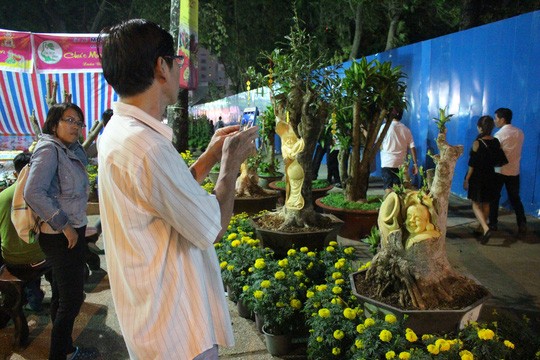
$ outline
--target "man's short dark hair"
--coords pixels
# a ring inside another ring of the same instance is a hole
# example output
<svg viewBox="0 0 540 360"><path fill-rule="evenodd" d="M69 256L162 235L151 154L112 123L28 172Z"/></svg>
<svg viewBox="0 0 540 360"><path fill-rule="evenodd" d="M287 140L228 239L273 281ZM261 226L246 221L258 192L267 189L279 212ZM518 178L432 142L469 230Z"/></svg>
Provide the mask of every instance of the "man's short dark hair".
<svg viewBox="0 0 540 360"><path fill-rule="evenodd" d="M31 154L30 152L22 152L15 156L13 162L15 170L19 174L22 169L22 168L30 162Z"/></svg>
<svg viewBox="0 0 540 360"><path fill-rule="evenodd" d="M507 124L511 124L513 114L511 110L508 108L500 108L496 110L495 113L498 118L504 118L506 123Z"/></svg>
<svg viewBox="0 0 540 360"><path fill-rule="evenodd" d="M155 23L142 19L132 19L102 30L98 38L98 53L101 60L104 76L107 81L121 97L132 96L142 93L150 87L154 79L154 72L158 57L164 57L168 65L172 67L174 59L169 57L174 55L174 44L172 35Z"/></svg>

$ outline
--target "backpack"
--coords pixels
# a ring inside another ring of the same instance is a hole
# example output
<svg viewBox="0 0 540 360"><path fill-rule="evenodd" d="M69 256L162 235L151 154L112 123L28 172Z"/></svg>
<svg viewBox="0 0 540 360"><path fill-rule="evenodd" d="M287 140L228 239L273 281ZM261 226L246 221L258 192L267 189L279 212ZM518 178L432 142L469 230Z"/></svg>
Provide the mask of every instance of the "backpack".
<svg viewBox="0 0 540 360"><path fill-rule="evenodd" d="M13 198L11 212L11 220L20 238L27 243L31 244L35 242L40 229L40 218L27 204L23 196L25 186L27 181L30 168L30 164L26 164L21 170L18 175Z"/></svg>

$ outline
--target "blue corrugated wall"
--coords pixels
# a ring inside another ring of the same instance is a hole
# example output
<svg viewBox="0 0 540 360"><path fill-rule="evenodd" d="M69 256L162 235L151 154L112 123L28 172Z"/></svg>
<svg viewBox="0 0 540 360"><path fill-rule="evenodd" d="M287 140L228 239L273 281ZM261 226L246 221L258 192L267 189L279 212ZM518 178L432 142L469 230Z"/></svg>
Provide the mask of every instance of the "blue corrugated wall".
<svg viewBox="0 0 540 360"><path fill-rule="evenodd" d="M540 52L540 10L494 23L370 56L369 60L376 58L382 61L390 61L395 65L400 65L408 76L407 83L407 96L409 107L402 121L412 129L420 162L427 168L434 166L427 154L428 148L438 154L435 142L437 128L433 118L438 116L438 109L448 106L449 113L454 114L448 126L447 141L453 145L464 144L464 154L458 159L451 192L463 197L467 196L461 185L467 169L468 154L472 143L477 134L476 123L479 117L486 114L493 116L498 107L509 107L514 113L512 124L522 129L526 133L521 162L521 196L526 213L540 218L540 178L539 173L540 161L538 156L540 148ZM511 207L504 192L500 205ZM240 108L245 107L240 100L237 104ZM343 67L348 68L351 63L345 63ZM232 104L229 97L225 104ZM238 94L237 99L244 98Z"/></svg>

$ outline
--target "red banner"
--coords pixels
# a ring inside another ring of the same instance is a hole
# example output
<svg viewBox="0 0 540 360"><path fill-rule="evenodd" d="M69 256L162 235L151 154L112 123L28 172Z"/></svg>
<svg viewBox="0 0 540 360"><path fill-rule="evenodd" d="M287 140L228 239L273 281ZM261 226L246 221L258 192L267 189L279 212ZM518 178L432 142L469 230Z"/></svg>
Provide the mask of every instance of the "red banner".
<svg viewBox="0 0 540 360"><path fill-rule="evenodd" d="M18 72L24 72L31 73L33 69L32 54L31 33L27 32L21 32L5 30L0 30L0 70L4 70Z"/></svg>
<svg viewBox="0 0 540 360"><path fill-rule="evenodd" d="M35 64L37 73L92 72L102 72L100 60L98 56L96 43L98 34L33 34Z"/></svg>

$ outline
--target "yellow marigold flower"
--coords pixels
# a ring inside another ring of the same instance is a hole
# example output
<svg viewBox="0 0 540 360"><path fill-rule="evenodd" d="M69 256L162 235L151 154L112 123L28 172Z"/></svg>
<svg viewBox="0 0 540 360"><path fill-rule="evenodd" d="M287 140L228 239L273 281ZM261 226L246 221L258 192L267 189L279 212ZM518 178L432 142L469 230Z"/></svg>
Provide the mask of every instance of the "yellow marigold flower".
<svg viewBox="0 0 540 360"><path fill-rule="evenodd" d="M385 355L385 357L387 360L394 359L396 355L394 351L388 351Z"/></svg>
<svg viewBox="0 0 540 360"><path fill-rule="evenodd" d="M260 290L255 290L253 294L256 299L260 299L264 296L264 292Z"/></svg>
<svg viewBox="0 0 540 360"><path fill-rule="evenodd" d="M304 275L302 271L296 271L295 270L294 275L299 278L303 276Z"/></svg>
<svg viewBox="0 0 540 360"><path fill-rule="evenodd" d="M313 307L318 308L322 305L321 304L320 302L315 302L313 305Z"/></svg>
<svg viewBox="0 0 540 360"><path fill-rule="evenodd" d="M344 249L344 253L348 255L349 255L353 254L355 250L354 247L348 247Z"/></svg>
<svg viewBox="0 0 540 360"><path fill-rule="evenodd" d="M306 247L301 247L300 250L302 253L306 253L310 250Z"/></svg>
<svg viewBox="0 0 540 360"><path fill-rule="evenodd" d="M246 273L243 269L241 272L242 277L243 276L247 275L246 274Z"/></svg>
<svg viewBox="0 0 540 360"><path fill-rule="evenodd" d="M435 345L439 347L439 350L445 352L443 351L447 351L450 349L450 345L451 345L447 340L443 339L437 339L435 343Z"/></svg>
<svg viewBox="0 0 540 360"><path fill-rule="evenodd" d="M249 243L252 239L248 236L242 236L241 240L243 241L241 242Z"/></svg>
<svg viewBox="0 0 540 360"><path fill-rule="evenodd" d="M265 268L266 265L264 259L257 259L255 262L254 267L258 269L262 269Z"/></svg>
<svg viewBox="0 0 540 360"><path fill-rule="evenodd" d="M364 324L360 324L358 325L357 325L356 329L359 334L360 332L360 334L364 332L366 327Z"/></svg>
<svg viewBox="0 0 540 360"><path fill-rule="evenodd" d="M334 266L336 269L340 269L344 267L344 263L338 261L338 262L335 263Z"/></svg>
<svg viewBox="0 0 540 360"><path fill-rule="evenodd" d="M416 342L418 339L417 335L411 329L407 329L405 336L408 341L411 342Z"/></svg>
<svg viewBox="0 0 540 360"><path fill-rule="evenodd" d="M342 273L340 272L334 272L333 274L332 272L332 277L335 281L335 279L339 279L342 278Z"/></svg>
<svg viewBox="0 0 540 360"><path fill-rule="evenodd" d="M509 348L512 349L516 348L515 347L515 345L511 342L508 340L504 340L504 345Z"/></svg>
<svg viewBox="0 0 540 360"><path fill-rule="evenodd" d="M271 282L268 280L263 280L261 283L261 287L263 288L267 288L271 286Z"/></svg>
<svg viewBox="0 0 540 360"><path fill-rule="evenodd" d="M327 252L334 252L335 250L336 249L332 246L327 246L326 249Z"/></svg>
<svg viewBox="0 0 540 360"><path fill-rule="evenodd" d="M311 298L316 294L312 291L307 291L306 296L307 298Z"/></svg>
<svg viewBox="0 0 540 360"><path fill-rule="evenodd" d="M286 304L282 302L277 302L276 305L276 307L281 308L286 306Z"/></svg>
<svg viewBox="0 0 540 360"><path fill-rule="evenodd" d="M319 309L318 314L321 318L326 318L330 317L331 313L329 309L323 308L321 309Z"/></svg>
<svg viewBox="0 0 540 360"><path fill-rule="evenodd" d="M250 287L248 286L250 285L244 285L242 289L244 293L245 292L248 291Z"/></svg>
<svg viewBox="0 0 540 360"><path fill-rule="evenodd" d="M334 347L332 350L332 354L337 356L337 355L341 354L341 349L337 347Z"/></svg>
<svg viewBox="0 0 540 360"><path fill-rule="evenodd" d="M356 340L355 341L355 345L357 349L359 349L363 348L363 344L362 340L358 339Z"/></svg>
<svg viewBox="0 0 540 360"><path fill-rule="evenodd" d="M316 253L311 251L307 253L307 256L310 257L315 257L316 255Z"/></svg>
<svg viewBox="0 0 540 360"><path fill-rule="evenodd" d="M394 323L398 320L397 319L393 314L386 314L385 316L385 320L386 322L392 324L390 323Z"/></svg>
<svg viewBox="0 0 540 360"><path fill-rule="evenodd" d="M341 330L335 330L333 334L333 337L338 340L341 340L344 336L345 335L343 331Z"/></svg>
<svg viewBox="0 0 540 360"><path fill-rule="evenodd" d="M223 269L228 265L227 261L224 261L220 263L220 268Z"/></svg>
<svg viewBox="0 0 540 360"><path fill-rule="evenodd" d="M491 340L493 339L495 334L494 333L492 330L488 329L482 329L478 330L478 337L483 340Z"/></svg>
<svg viewBox="0 0 540 360"><path fill-rule="evenodd" d="M392 338L392 333L388 330L384 329L380 332L379 336L380 340L384 342L389 342Z"/></svg>
<svg viewBox="0 0 540 360"><path fill-rule="evenodd" d="M422 340L425 341L426 341L432 338L434 336L429 334L425 334L423 335L422 336Z"/></svg>
<svg viewBox="0 0 540 360"><path fill-rule="evenodd" d="M254 271L254 267L249 267L248 270L249 273L252 273Z"/></svg>
<svg viewBox="0 0 540 360"><path fill-rule="evenodd" d="M337 294L341 294L342 292L342 288L338 286L335 286L332 288L332 292L337 295Z"/></svg>
<svg viewBox="0 0 540 360"><path fill-rule="evenodd" d="M236 239L237 238L237 234L236 233L232 233L228 235L227 240L231 241L232 240Z"/></svg>
<svg viewBox="0 0 540 360"><path fill-rule="evenodd" d="M370 267L371 263L370 260L369 262L367 262L361 266L358 270L361 271L366 269Z"/></svg>
<svg viewBox="0 0 540 360"><path fill-rule="evenodd" d="M296 299L292 299L290 302L291 307L295 309L301 309L302 307L302 302L300 300Z"/></svg>
<svg viewBox="0 0 540 360"><path fill-rule="evenodd" d="M327 289L327 285L323 284L324 285L318 285L316 286L316 290L320 292L325 290Z"/></svg>
<svg viewBox="0 0 540 360"><path fill-rule="evenodd" d="M338 279L335 281L335 285L343 285L345 282L345 280L343 279Z"/></svg>
<svg viewBox="0 0 540 360"><path fill-rule="evenodd" d="M234 268L234 266L232 265L228 265L227 268L228 271L232 271Z"/></svg>
<svg viewBox="0 0 540 360"><path fill-rule="evenodd" d="M313 262L310 262L307 267L307 270L311 270L312 269L314 265Z"/></svg>
<svg viewBox="0 0 540 360"><path fill-rule="evenodd" d="M285 272L281 271L277 271L274 276L277 280L280 280L285 279L286 275Z"/></svg>
<svg viewBox="0 0 540 360"><path fill-rule="evenodd" d="M375 325L375 320L372 318L366 318L364 322L365 327L369 327Z"/></svg>
<svg viewBox="0 0 540 360"><path fill-rule="evenodd" d="M281 267L287 267L288 265L288 261L287 259L283 259L278 261L278 265Z"/></svg>
<svg viewBox="0 0 540 360"><path fill-rule="evenodd" d="M294 256L296 254L296 250L294 249L290 249L287 251L287 255L290 256Z"/></svg>
<svg viewBox="0 0 540 360"><path fill-rule="evenodd" d="M317 343L318 342L322 342L323 341L323 337L319 336L316 338Z"/></svg>
<svg viewBox="0 0 540 360"><path fill-rule="evenodd" d="M345 308L343 312L344 317L350 320L352 320L356 318L357 314L356 310L349 308Z"/></svg>
<svg viewBox="0 0 540 360"><path fill-rule="evenodd" d="M331 246L338 246L338 243L335 241L330 241L329 244Z"/></svg>
<svg viewBox="0 0 540 360"><path fill-rule="evenodd" d="M434 344L429 344L427 347L428 352L434 355L438 355L439 353L439 347Z"/></svg>
<svg viewBox="0 0 540 360"><path fill-rule="evenodd" d="M459 353L461 360L474 360L474 356L471 352L467 350L464 350Z"/></svg>
<svg viewBox="0 0 540 360"><path fill-rule="evenodd" d="M221 243L215 243L214 246L215 248L219 248L223 246L222 245Z"/></svg>
<svg viewBox="0 0 540 360"><path fill-rule="evenodd" d="M399 357L400 360L409 360L411 358L411 354L408 352L401 352L398 357Z"/></svg>

